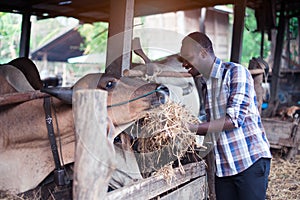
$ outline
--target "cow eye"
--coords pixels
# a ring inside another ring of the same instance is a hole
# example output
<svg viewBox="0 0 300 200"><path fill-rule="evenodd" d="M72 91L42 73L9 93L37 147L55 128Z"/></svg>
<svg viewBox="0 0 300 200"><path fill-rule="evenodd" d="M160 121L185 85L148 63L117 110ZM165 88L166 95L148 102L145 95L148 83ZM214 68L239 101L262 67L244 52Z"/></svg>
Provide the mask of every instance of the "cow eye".
<svg viewBox="0 0 300 200"><path fill-rule="evenodd" d="M105 88L108 89L112 89L115 85L116 83L113 81L108 81L106 84Z"/></svg>

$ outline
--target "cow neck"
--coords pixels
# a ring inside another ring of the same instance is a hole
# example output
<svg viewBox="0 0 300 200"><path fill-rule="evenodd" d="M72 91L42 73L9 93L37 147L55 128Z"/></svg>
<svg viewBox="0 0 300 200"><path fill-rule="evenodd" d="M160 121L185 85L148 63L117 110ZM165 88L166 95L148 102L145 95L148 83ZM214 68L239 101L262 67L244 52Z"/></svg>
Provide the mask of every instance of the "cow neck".
<svg viewBox="0 0 300 200"><path fill-rule="evenodd" d="M43 103L45 114L45 120L48 134L48 138L49 140L52 153L54 161L55 166L54 175L54 180L56 184L57 185L61 186L66 184L65 181L65 172L62 166L61 167L60 159L56 142L56 139L53 126L53 120L51 112L51 97L45 97L44 100L44 105Z"/></svg>

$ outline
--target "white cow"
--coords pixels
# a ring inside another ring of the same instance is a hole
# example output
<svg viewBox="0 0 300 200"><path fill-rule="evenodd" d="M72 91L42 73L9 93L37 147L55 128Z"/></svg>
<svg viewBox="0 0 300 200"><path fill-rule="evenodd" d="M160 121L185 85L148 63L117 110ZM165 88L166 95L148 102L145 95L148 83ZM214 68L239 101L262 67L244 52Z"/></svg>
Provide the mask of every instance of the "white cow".
<svg viewBox="0 0 300 200"><path fill-rule="evenodd" d="M130 70L125 71L124 74L126 76L136 76L141 78L149 82L153 82L163 84L169 88L170 94L169 98L173 101L179 103L183 105L190 110L193 115L198 116L200 108L200 99L196 85L194 79L187 71L178 60L178 55L172 55L161 61L155 62L147 63L143 65L138 65L134 67Z"/></svg>

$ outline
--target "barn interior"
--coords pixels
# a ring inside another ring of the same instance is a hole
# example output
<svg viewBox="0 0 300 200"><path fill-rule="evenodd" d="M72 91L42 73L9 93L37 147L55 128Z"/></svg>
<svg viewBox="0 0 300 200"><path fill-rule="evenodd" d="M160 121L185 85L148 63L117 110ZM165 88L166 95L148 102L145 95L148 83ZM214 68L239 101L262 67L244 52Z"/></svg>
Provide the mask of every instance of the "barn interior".
<svg viewBox="0 0 300 200"><path fill-rule="evenodd" d="M151 1L143 0L133 0L120 2L116 0L107 0L99 1L89 0L85 1L73 0L50 0L46 1L40 0L32 0L28 1L20 0L14 1L4 0L0 2L0 11L5 12L19 13L23 15L21 40L20 47L20 57L24 56L28 57L29 51L30 29L30 16L34 15L41 19L62 16L73 17L80 20L83 23L89 23L102 21L109 22L109 27L108 34L111 36L125 31L132 27L132 18L134 17L151 15L160 13L173 12L183 10L188 10L219 5L234 5L234 20L230 60L239 62L241 57L242 35L244 24L245 7L254 8L257 22L257 31L268 34L270 40L275 36L271 34L271 30L277 30L277 37L275 34L276 48L274 55L274 59L271 73L275 75L271 77L271 104L275 104L278 99L277 97L279 92L286 90L286 88L279 88L277 84L281 81L278 77L282 73L287 77L294 73L298 74L297 70L292 69L288 69L284 71L280 70L282 49L283 49L283 39L285 35L285 28L290 18L300 16L300 2L296 0L246 0L242 1L230 0L189 0L185 1L175 0L168 0L164 1L156 0ZM128 69L130 65L130 55L124 55L119 60L118 67L114 67L112 73L121 74L124 69ZM130 37L130 33L122 35L125 44L120 46L118 51L124 51L127 46L131 46L131 41L128 41L126 37ZM287 98L295 103L295 98L299 97L300 88L293 88L293 97L289 94ZM107 46L107 62L111 62L114 52L112 47ZM262 46L264 41L261 41L261 52L263 50ZM290 85L287 78L288 83L283 85ZM290 64L289 56L287 56ZM270 115L271 111L267 114Z"/></svg>
<svg viewBox="0 0 300 200"><path fill-rule="evenodd" d="M185 10L190 10L205 7L212 7L218 5L225 5L232 4L234 11L234 18L231 55L230 58L231 61L239 62L241 57L242 36L244 24L245 7L249 7L255 10L257 23L257 30L263 34L268 33L269 39L275 41L274 58L271 72L268 80L271 85L270 98L269 96L268 107L263 114L267 117L274 116L280 101L284 105L294 105L298 103L300 98L300 68L297 64L291 65L291 61L289 55L287 58L287 67L281 69L282 63L281 56L283 52L284 39L286 36L286 26L288 26L288 19L295 17L300 19L300 2L297 0L195 0L147 0L129 0L125 1L113 0L103 0L99 1L93 0L22 0L2 0L0 3L0 11L5 12L18 13L23 16L21 41L20 46L20 57L28 57L29 53L30 29L30 16L35 15L40 19L51 18L61 16L73 17L80 20L83 23L91 23L100 21L109 22L109 37L132 28L132 18L134 17L151 15L155 14ZM289 137L284 141L279 142L278 136L274 138L275 144L280 149L282 144L289 148L294 148L297 142L291 142L298 133L291 124L288 124L285 131L280 126L278 129L288 132ZM130 55L124 54L117 62L116 68L112 68L107 72L121 75L124 70L130 68ZM131 40L127 40L131 35L124 34L122 37L124 44L120 46L118 51L124 52L131 44ZM111 48L108 44L107 56L108 60L113 58L114 51L109 49ZM268 125L271 131L274 127L274 121L270 121ZM276 31L275 38L273 38L272 30ZM261 41L261 52L264 41ZM294 151L292 157L295 153Z"/></svg>

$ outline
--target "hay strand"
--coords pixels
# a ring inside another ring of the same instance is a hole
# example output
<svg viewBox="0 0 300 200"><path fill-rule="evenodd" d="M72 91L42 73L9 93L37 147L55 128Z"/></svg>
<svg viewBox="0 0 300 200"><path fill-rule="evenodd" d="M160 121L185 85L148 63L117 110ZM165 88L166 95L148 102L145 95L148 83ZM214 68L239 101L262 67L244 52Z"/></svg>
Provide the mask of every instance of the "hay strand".
<svg viewBox="0 0 300 200"><path fill-rule="evenodd" d="M196 145L196 133L190 131L186 125L189 123L199 123L198 118L192 115L190 111L187 108L180 104L172 102L165 103L157 108L153 109L147 113L140 128L140 137L135 141L137 144L137 151L142 155L138 155L141 165L140 167L142 171L152 170L157 171L165 166L170 166L168 165L177 159L182 170L183 168L179 160L188 152L194 152L194 146L199 147L199 144ZM185 173L183 169L181 173Z"/></svg>

